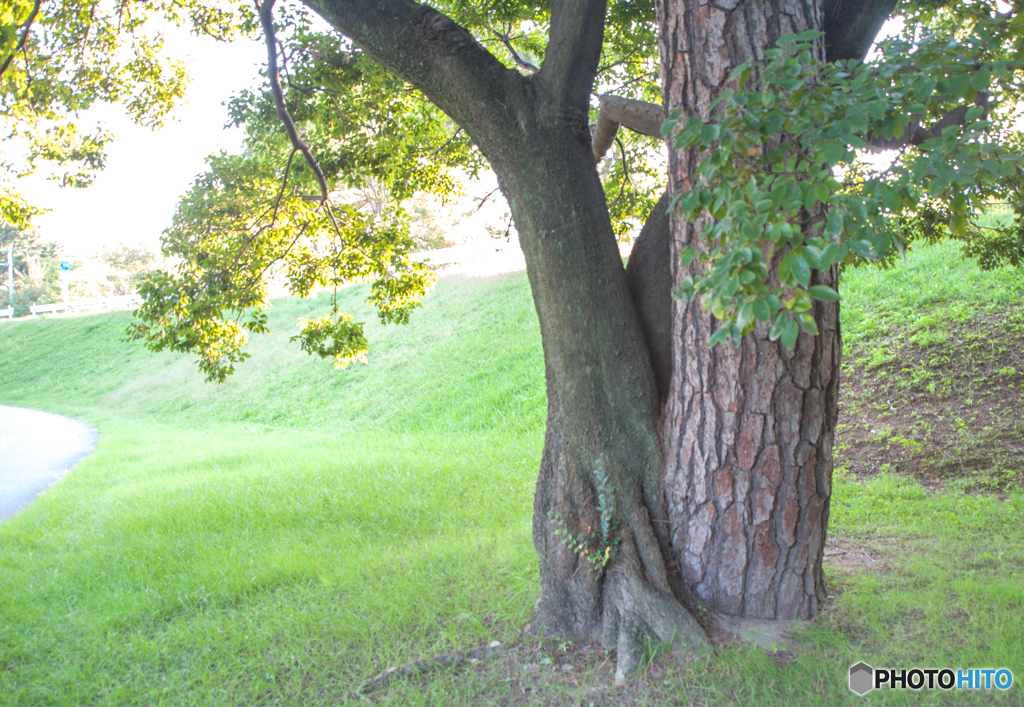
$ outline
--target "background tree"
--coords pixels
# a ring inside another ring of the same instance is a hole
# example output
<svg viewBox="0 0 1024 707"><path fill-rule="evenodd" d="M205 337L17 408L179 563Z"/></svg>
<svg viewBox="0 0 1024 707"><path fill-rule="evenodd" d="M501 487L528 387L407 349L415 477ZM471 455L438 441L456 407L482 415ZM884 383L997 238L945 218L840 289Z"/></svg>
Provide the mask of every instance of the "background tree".
<svg viewBox="0 0 1024 707"><path fill-rule="evenodd" d="M0 249L9 246L13 247L14 284L15 290L14 304L15 316L24 316L28 314L30 305L55 301L60 298L60 258L57 243L44 243L34 230L21 231L16 226L0 226ZM6 272L4 272L3 283L3 303L7 306Z"/></svg>
<svg viewBox="0 0 1024 707"><path fill-rule="evenodd" d="M107 286L112 294L116 296L135 294L144 278L155 269L157 259L156 254L149 250L143 245L137 248L121 244L112 250L101 254L98 258L116 272L105 276Z"/></svg>

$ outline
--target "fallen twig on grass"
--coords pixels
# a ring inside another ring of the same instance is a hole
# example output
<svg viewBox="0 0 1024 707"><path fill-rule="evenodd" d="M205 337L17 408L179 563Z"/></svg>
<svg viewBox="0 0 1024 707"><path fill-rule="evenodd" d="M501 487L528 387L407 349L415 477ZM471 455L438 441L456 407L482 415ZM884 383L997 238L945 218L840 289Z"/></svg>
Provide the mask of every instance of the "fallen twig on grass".
<svg viewBox="0 0 1024 707"><path fill-rule="evenodd" d="M455 667L467 662L474 663L491 658L503 652L505 648L499 641L491 641L488 645L438 656L409 663L403 666L389 668L375 677L361 684L357 689L357 693L364 694L384 688L396 677L411 677L435 671L444 668Z"/></svg>

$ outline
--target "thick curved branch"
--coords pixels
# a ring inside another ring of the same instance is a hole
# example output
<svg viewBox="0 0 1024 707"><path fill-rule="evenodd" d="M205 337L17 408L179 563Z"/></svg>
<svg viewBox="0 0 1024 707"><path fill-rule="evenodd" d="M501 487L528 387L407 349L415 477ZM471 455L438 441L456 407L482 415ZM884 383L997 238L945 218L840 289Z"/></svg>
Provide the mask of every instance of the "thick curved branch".
<svg viewBox="0 0 1024 707"><path fill-rule="evenodd" d="M558 98L561 105L586 111L602 48L606 5L606 0L552 0L549 39L545 57L537 76Z"/></svg>
<svg viewBox="0 0 1024 707"><path fill-rule="evenodd" d="M827 61L834 62L850 59L863 59L885 21L896 6L896 0L825 0L823 7L823 27Z"/></svg>
<svg viewBox="0 0 1024 707"><path fill-rule="evenodd" d="M660 127L666 118L663 107L655 104L606 94L599 97L599 109L597 125L593 137L593 151L596 161L600 161L613 142L620 125L643 135L660 137Z"/></svg>
<svg viewBox="0 0 1024 707"><path fill-rule="evenodd" d="M428 6L408 0L302 0L337 30L351 39L378 63L422 92L466 130L486 154L486 143L496 141L513 128L512 99L523 95L526 77L506 67L478 43L471 34L452 19Z"/></svg>
<svg viewBox="0 0 1024 707"><path fill-rule="evenodd" d="M39 12L41 7L41 0L35 0L33 9L23 26L23 32L17 46L14 50L4 61L0 68L0 78L5 73L14 58L24 47L27 41L31 27Z"/></svg>
<svg viewBox="0 0 1024 707"><path fill-rule="evenodd" d="M899 149L908 145L917 146L932 138L940 137L944 128L954 125L964 125L969 106L958 106L945 114L928 128L921 125L919 121L915 121L906 127L903 134L899 137L886 139L880 136L869 136L867 143L871 146L883 150ZM988 103L990 97L987 92L979 92L973 104L982 107L987 111Z"/></svg>

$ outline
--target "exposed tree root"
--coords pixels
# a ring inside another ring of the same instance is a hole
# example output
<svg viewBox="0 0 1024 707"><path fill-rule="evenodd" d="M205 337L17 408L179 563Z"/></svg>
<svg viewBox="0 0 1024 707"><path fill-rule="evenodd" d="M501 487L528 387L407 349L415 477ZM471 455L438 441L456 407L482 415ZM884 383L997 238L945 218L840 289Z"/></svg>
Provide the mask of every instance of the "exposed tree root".
<svg viewBox="0 0 1024 707"><path fill-rule="evenodd" d="M403 666L390 668L358 686L357 693L366 694L386 687L393 679L401 677L412 677L428 673L445 668L456 667L464 663L474 663L494 657L505 651L505 647L497 641L493 641L487 645L463 651L445 654L422 660L409 663Z"/></svg>
<svg viewBox="0 0 1024 707"><path fill-rule="evenodd" d="M620 557L610 568L604 583L603 600L603 626L602 643L604 648L617 648L615 683L620 685L641 666L646 656L653 650L661 647L703 658L709 657L714 650L706 633L687 610L679 603L666 586L661 591L643 578L651 574L643 570L635 541L631 533L624 533Z"/></svg>

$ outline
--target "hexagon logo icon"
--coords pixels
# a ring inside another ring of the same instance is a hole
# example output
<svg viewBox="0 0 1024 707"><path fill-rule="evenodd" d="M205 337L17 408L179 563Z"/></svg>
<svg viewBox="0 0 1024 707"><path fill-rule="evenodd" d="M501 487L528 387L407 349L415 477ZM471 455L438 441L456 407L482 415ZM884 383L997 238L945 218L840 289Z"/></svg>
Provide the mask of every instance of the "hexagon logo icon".
<svg viewBox="0 0 1024 707"><path fill-rule="evenodd" d="M849 689L859 695L863 696L873 689L873 668L862 661L850 667L849 672Z"/></svg>

